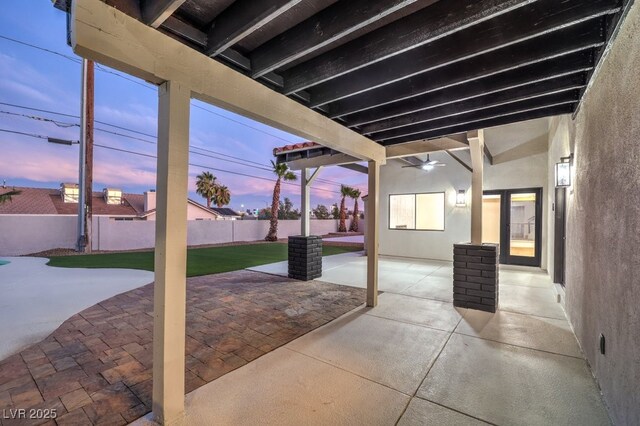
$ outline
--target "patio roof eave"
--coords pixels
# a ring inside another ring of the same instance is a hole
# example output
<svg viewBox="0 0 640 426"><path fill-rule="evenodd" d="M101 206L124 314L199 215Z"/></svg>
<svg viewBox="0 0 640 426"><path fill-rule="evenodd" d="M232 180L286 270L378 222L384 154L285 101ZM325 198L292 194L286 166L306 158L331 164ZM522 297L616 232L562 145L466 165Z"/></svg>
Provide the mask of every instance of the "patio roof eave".
<svg viewBox="0 0 640 426"><path fill-rule="evenodd" d="M190 89L194 98L226 109L309 140L313 140L325 146L366 161L374 161L385 164L385 149L375 142L242 74L194 50L174 39L98 0L75 0L72 5L71 40L74 52L83 57L95 60L103 64L159 85L166 81L179 81Z"/></svg>

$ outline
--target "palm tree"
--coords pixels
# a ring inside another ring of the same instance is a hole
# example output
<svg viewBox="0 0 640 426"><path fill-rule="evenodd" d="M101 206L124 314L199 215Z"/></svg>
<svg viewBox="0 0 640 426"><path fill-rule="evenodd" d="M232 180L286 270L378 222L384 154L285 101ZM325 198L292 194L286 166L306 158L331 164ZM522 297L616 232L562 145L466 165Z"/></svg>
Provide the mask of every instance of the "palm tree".
<svg viewBox="0 0 640 426"><path fill-rule="evenodd" d="M354 200L353 217L349 230L353 232L358 232L359 228L359 222L358 224L359 217L358 200L361 195L360 189L352 188L351 196Z"/></svg>
<svg viewBox="0 0 640 426"><path fill-rule="evenodd" d="M231 195L229 189L224 185L219 185L217 189L216 193L214 197L214 203L220 208L230 203Z"/></svg>
<svg viewBox="0 0 640 426"><path fill-rule="evenodd" d="M277 177L273 192L270 223L270 227L267 235L265 239L267 241L277 241L278 214L281 185L281 180L290 181L294 181L298 178L293 172L289 170L288 166L284 163L277 164L273 161L271 161L274 173Z"/></svg>
<svg viewBox="0 0 640 426"><path fill-rule="evenodd" d="M196 176L196 193L200 195L207 200L207 207L210 208L212 199L215 197L217 190L218 186L216 183L216 177L210 172L205 171Z"/></svg>
<svg viewBox="0 0 640 426"><path fill-rule="evenodd" d="M0 204L2 204L6 202L11 202L12 200L12 196L18 195L23 191L15 190L15 187L14 189L1 195L0 196Z"/></svg>
<svg viewBox="0 0 640 426"><path fill-rule="evenodd" d="M351 197L352 191L353 193L353 188L345 185L341 185L341 189L340 191L341 195L340 214L340 220L339 225L338 232L347 232L346 221L346 210L345 201L346 197Z"/></svg>

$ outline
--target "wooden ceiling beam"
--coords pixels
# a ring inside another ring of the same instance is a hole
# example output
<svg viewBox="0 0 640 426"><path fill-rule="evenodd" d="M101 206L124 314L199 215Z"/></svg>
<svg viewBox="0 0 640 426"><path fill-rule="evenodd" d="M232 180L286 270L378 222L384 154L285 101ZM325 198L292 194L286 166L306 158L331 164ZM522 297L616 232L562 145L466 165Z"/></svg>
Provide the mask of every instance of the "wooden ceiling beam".
<svg viewBox="0 0 640 426"><path fill-rule="evenodd" d="M576 71L592 68L594 64L593 53L593 46L603 43L602 36L595 31L585 37L579 37L574 33L561 31L540 39L545 44L524 43L520 46L513 46L506 49L449 66L360 95L345 99L329 105L330 118L344 117L351 125L360 125L412 112L429 105L435 106L489 93L493 90L504 90L537 81L552 78Z"/></svg>
<svg viewBox="0 0 640 426"><path fill-rule="evenodd" d="M245 0L237 0L221 13L213 22L208 32L208 43L205 52L207 55L212 57L218 55L261 27L287 11L294 6L298 4L302 0L273 0L267 1Z"/></svg>
<svg viewBox="0 0 640 426"><path fill-rule="evenodd" d="M561 92L579 89L585 86L587 82L586 71L579 73L572 74L510 89L496 92L462 101L425 109L420 111L368 124L359 128L364 135L384 133L393 130L428 122L439 119L463 114L488 108L500 106Z"/></svg>
<svg viewBox="0 0 640 426"><path fill-rule="evenodd" d="M256 78L325 47L400 10L405 7L415 4L417 0L351 0L346 2L337 2L274 38L253 51L250 55L253 66L252 76ZM424 0L419 2L424 8L437 0Z"/></svg>
<svg viewBox="0 0 640 426"><path fill-rule="evenodd" d="M618 0L571 0L560 2L556 0L539 0L539 1L464 30L388 59L331 79L313 88L311 107L319 106L362 93L423 73L515 44L523 42L572 25L578 25L585 30L589 30L598 25L601 32L604 27L603 16L618 11ZM301 65L284 73L285 81L284 93L290 93L291 79ZM348 59L361 57L354 52ZM596 19L599 23L591 22Z"/></svg>
<svg viewBox="0 0 640 426"><path fill-rule="evenodd" d="M366 161L374 161L380 164L385 164L385 149L378 144L363 136L211 58L115 9L99 0L74 0L72 7L71 26L71 45L76 54L159 85L167 81L175 81L190 89L192 97L308 140L313 140L327 147Z"/></svg>
<svg viewBox="0 0 640 426"><path fill-rule="evenodd" d="M532 0L482 0L471 2L467 0L448 0L437 2L433 5L367 34L291 69L287 74L286 93L298 91L385 59L451 34L462 29L529 3Z"/></svg>
<svg viewBox="0 0 640 426"><path fill-rule="evenodd" d="M171 16L186 0L141 0L141 10L144 23L153 27L157 28Z"/></svg>
<svg viewBox="0 0 640 426"><path fill-rule="evenodd" d="M430 140L423 140L400 144L391 145L386 147L386 151L387 159L409 157L421 154L446 150L451 150L464 149L468 148L468 144L466 142L466 134L462 134L458 135L451 135Z"/></svg>
<svg viewBox="0 0 640 426"><path fill-rule="evenodd" d="M405 144L405 143L431 139L441 137L453 133L457 133L497 126L547 117L573 113L577 104L566 104L549 107L544 107L539 109L511 114L479 121L459 124L455 124L450 127L428 131L424 133L409 136L402 138L394 139L387 141L383 141L383 145L388 148L397 144Z"/></svg>
<svg viewBox="0 0 640 426"><path fill-rule="evenodd" d="M400 139L413 138L417 135L431 131L450 127L461 124L469 123L517 114L517 113L560 105L578 103L581 90L577 88L570 91L557 93L530 99L510 104L487 108L450 117L443 118L423 123L398 128L373 134L369 136L372 140L380 142L391 142L396 139Z"/></svg>

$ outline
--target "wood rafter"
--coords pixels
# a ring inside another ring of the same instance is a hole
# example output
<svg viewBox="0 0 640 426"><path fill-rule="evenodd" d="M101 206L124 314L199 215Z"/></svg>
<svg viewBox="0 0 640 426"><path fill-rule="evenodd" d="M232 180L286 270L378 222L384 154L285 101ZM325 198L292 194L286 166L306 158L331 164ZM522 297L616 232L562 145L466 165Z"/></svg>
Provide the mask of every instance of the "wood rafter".
<svg viewBox="0 0 640 426"><path fill-rule="evenodd" d="M598 25L589 21L598 20L603 21L597 28L602 29L604 25L603 16L618 11L617 0L577 0L558 3L557 0L539 0L539 1L475 26L388 59L334 78L314 87L312 91L312 106L318 106L359 94L448 65L519 43L574 25L582 24L581 28L588 30ZM293 93L290 87L293 70L285 72L285 93ZM300 89L310 88L311 84L303 84ZM549 9L554 10L553 14L549 15ZM585 3L593 3L589 8ZM452 44L458 48L451 49Z"/></svg>
<svg viewBox="0 0 640 426"><path fill-rule="evenodd" d="M210 56L216 56L235 44L267 23L285 12L302 0L274 0L270 1L238 0L222 13L212 24L208 34L208 41L205 53Z"/></svg>

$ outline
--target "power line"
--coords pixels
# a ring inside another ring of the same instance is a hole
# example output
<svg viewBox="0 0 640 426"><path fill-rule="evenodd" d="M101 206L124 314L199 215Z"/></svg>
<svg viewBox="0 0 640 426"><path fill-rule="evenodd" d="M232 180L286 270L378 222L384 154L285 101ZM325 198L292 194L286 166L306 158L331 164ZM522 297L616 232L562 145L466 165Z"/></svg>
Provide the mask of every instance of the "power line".
<svg viewBox="0 0 640 426"><path fill-rule="evenodd" d="M293 142L274 134L226 116L198 105L191 102L192 106L235 123L283 141L291 145ZM72 61L75 63L81 63L81 60L65 54L48 49L26 42L9 37L0 34L0 38L32 48L50 53ZM119 73L107 69L103 66L96 64L98 69L103 72L114 75L128 81L149 89L155 90L155 87L135 80Z"/></svg>
<svg viewBox="0 0 640 426"><path fill-rule="evenodd" d="M216 168L205 165L191 163L187 163L191 166L198 167L208 170L246 177L272 182L276 181L273 179L248 174L239 172ZM157 156L150 154L118 148L100 144L94 144L94 146L110 150L156 159ZM0 129L0 132L12 133L40 139L49 139L49 137L47 136L31 133L22 132L5 129ZM339 194L341 192L322 188L317 188L312 188L312 189ZM295 183L284 181L281 183L297 186Z"/></svg>
<svg viewBox="0 0 640 426"><path fill-rule="evenodd" d="M277 139L289 144L295 143L279 136L256 127L208 109L196 104L192 100L191 105L196 108L200 109L209 113L266 135ZM0 34L0 38L12 42L49 53L77 63L81 63L81 59L68 55L30 43L6 36ZM156 90L153 85L141 82L133 79L122 74L108 69L100 64L95 65L101 71L113 75L151 90ZM95 120L97 123L109 126L155 138L156 136L121 127L116 125L111 124ZM341 183L323 178L317 178L318 182L333 183L331 184L341 185ZM63 116L67 116L77 118L79 117L66 114L56 113ZM18 107L18 106L0 102L0 104ZM219 155L223 155L232 158L239 159L239 158L217 153ZM43 110L32 109L41 112L47 112ZM126 135L120 135L125 137L134 138ZM240 160L249 162L248 160L240 159ZM56 114L54 111L48 113ZM203 150L203 148L194 147ZM256 164L260 163L252 162Z"/></svg>
<svg viewBox="0 0 640 426"><path fill-rule="evenodd" d="M214 154L214 156L205 154L191 150L189 152L194 154L225 161L248 167L252 167L271 172L271 168L266 164L244 159L204 148L194 146L193 149L197 149ZM0 113L46 122L51 122L60 127L69 127L74 126L79 127L79 124L59 121L39 116L23 114L0 110ZM157 142L96 127L95 130L115 135L128 138L155 145ZM69 117L80 118L69 114L63 114L55 112L0 102L0 104L14 107L27 109L52 114L58 114ZM341 183L322 178L317 178L318 182L323 182L329 184L341 185ZM146 135L155 139L155 135L146 134L122 127L118 126L114 127L124 130ZM218 157L219 156L227 157L247 163L252 164L245 164L240 162ZM113 126L108 123L98 122L105 125Z"/></svg>
<svg viewBox="0 0 640 426"><path fill-rule="evenodd" d="M82 62L81 59L68 55L39 46L23 41L19 40L0 34L0 38L9 41L46 52L52 54L59 56L72 61L79 64Z"/></svg>

